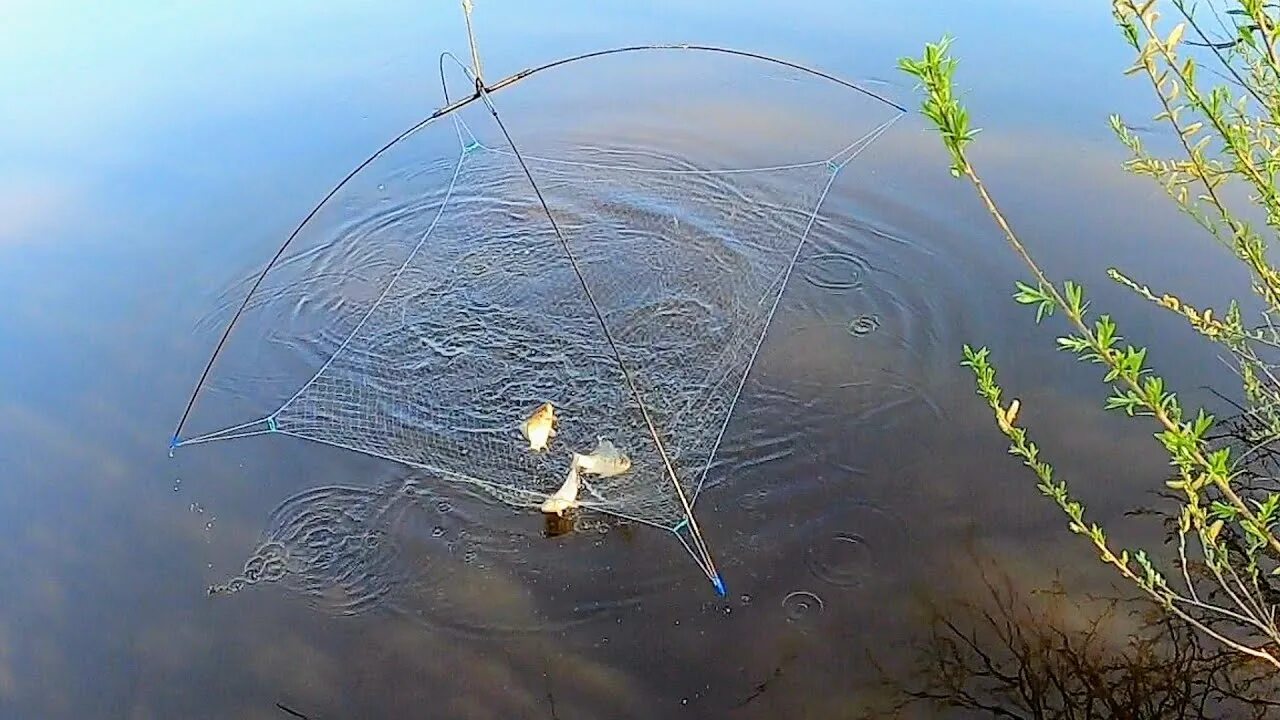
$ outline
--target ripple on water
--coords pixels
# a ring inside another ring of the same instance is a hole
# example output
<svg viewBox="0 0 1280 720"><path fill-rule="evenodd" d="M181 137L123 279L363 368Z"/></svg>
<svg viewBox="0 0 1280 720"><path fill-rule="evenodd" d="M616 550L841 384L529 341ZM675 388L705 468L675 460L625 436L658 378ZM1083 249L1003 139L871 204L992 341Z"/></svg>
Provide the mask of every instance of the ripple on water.
<svg viewBox="0 0 1280 720"><path fill-rule="evenodd" d="M312 489L289 498L274 511L260 542L244 565L241 573L224 584L210 587L210 594L236 592L256 583L281 581L305 597L312 606L321 611L339 615L361 614L382 604L386 598L405 578L398 548L388 532L390 518L406 501L401 494L377 489L334 486Z"/></svg>
<svg viewBox="0 0 1280 720"><path fill-rule="evenodd" d="M630 533L628 523L594 513L578 513L573 519L574 533L547 537L541 515L506 512L494 507L486 497L460 494L451 501L452 511L444 515L435 512L435 488L417 484L419 512L405 512L399 519L395 534L416 564L426 568L390 600L390 610L431 627L476 636L489 636L554 631L616 616L621 608L633 606L645 599L671 591L675 577L684 574L680 564L660 563L663 553L646 553L642 548L669 541L659 533ZM643 558L654 557L652 568Z"/></svg>
<svg viewBox="0 0 1280 720"><path fill-rule="evenodd" d="M865 502L839 512L836 518L844 529L829 533L815 541L806 551L806 563L811 573L818 579L831 585L842 587L854 587L862 585L879 573L892 573L891 563L900 562L909 540L905 523L898 515Z"/></svg>
<svg viewBox="0 0 1280 720"><path fill-rule="evenodd" d="M342 197L345 221L333 239L285 262L283 278L321 279L309 287L269 283L262 299L284 299L292 289L306 295L278 334L323 339L312 348L292 339L306 366L325 364L324 375L275 418L297 436L337 440L359 449L353 428L364 428L384 457L418 458L425 447L436 465L537 496L530 460L498 440L485 447L476 438L522 416L530 402L550 397L593 423L578 422L584 436L608 429L625 398L615 378L613 357L600 345L597 328L514 163L501 154L475 153L457 187L457 197L435 227L432 210L444 185L438 176L377 185L380 193L405 200L369 212L361 197ZM567 225L579 228L583 265L626 354L645 358L644 395L679 433L669 452L696 469L704 463L757 340L793 242L812 220L815 195L829 177L823 167L741 176L629 174L596 166L544 167L549 202ZM490 629L495 620L515 629L582 619L576 608L609 609L670 588L670 575L640 552L626 555L636 567L614 573L620 554L569 546L584 538L543 541L536 516L456 511L450 500L422 497L410 502L375 491L323 488L287 501L274 516L264 542L284 548L284 580L323 606L350 613L385 604L455 626ZM844 249L807 257L800 270L811 286L837 292L862 288L872 265ZM295 333L334 316L361 317L360 333L344 354L327 364L346 333ZM788 458L796 445L773 440L742 456L747 467ZM619 495L633 506L663 511L678 506L643 485ZM574 586L574 596L540 604L530 588L552 576L550 586ZM434 234L391 288L385 283L431 222ZM586 542L612 544L619 535L602 523ZM536 482L558 484L561 473L538 472ZM431 194L415 192L411 181L439 185ZM374 298L385 298L374 314L362 315ZM508 450L520 463L492 451Z"/></svg>
<svg viewBox="0 0 1280 720"><path fill-rule="evenodd" d="M841 250L821 253L804 260L802 272L806 281L818 288L834 291L849 291L861 288L870 267L864 259L850 252Z"/></svg>
<svg viewBox="0 0 1280 720"><path fill-rule="evenodd" d="M851 427L903 438L930 435L930 429L946 419L944 408L935 397L935 388L929 383L927 370L913 366L913 357L879 340L886 335L869 336L864 344L852 339L843 324L811 324L793 328L777 346L787 346L765 362L765 370L752 390L763 409L736 422L733 433L727 436L722 451L729 451L720 464L728 464L731 459L772 458L764 448L778 447L787 454L806 444L816 447L834 449L849 446ZM749 431L749 443L740 439L744 425ZM793 437L789 442L778 444L778 438Z"/></svg>
<svg viewBox="0 0 1280 720"><path fill-rule="evenodd" d="M800 590L792 592L785 596L781 603L786 621L800 625L807 626L815 622L825 609L825 604L819 596L812 592L804 590Z"/></svg>
<svg viewBox="0 0 1280 720"><path fill-rule="evenodd" d="M849 323L849 333L855 336L862 336L867 335L879 329L881 322L880 317L875 314L864 314L856 317Z"/></svg>
<svg viewBox="0 0 1280 720"><path fill-rule="evenodd" d="M441 498L439 481L413 479L377 488L323 487L301 492L280 504L240 573L208 590L211 595L234 594L260 583L277 583L304 598L314 610L335 615L359 615L378 607L431 627L479 636L557 630L615 615L619 609L672 590L675 578L685 574L682 565L662 562L663 554L635 547L668 541L659 534L632 534L624 521L588 513L576 516L576 533L557 539L544 538L541 518L496 511L488 501L462 492ZM652 569L640 558L619 573L619 551L628 557L655 558ZM565 587L573 589L570 597L557 596Z"/></svg>
<svg viewBox="0 0 1280 720"><path fill-rule="evenodd" d="M428 453L432 465L454 475L473 476L506 493L497 499L535 508L529 499L558 488L564 470L545 456L530 456L501 434L540 401L553 400L565 420L557 445L589 447L602 432L627 445L636 469L630 478L597 483L596 488L616 485L617 509L655 523L675 523L683 511L656 470L660 464L638 412L617 410L628 405L626 388L568 263L529 197L519 167L504 154L484 152L469 156L453 200L421 250L414 252L395 284L387 288L385 271L373 278L380 302L348 346L328 338L303 352L304 366L328 359L335 344L346 349L274 417L283 431L417 464ZM780 270L812 213L810 193L828 179L825 169L809 168L739 176L644 173L577 164L547 166L547 200L567 225L579 228L583 272L624 356L641 359L645 372L636 374L648 408L671 428L666 454L696 471L706 465L768 315ZM378 219L358 216L342 228L342 242L315 257L328 262L314 269L339 279L348 266L363 266L388 233L422 238L416 223L431 212L406 212L409 207L377 210ZM327 308L335 296L363 306L368 297L344 286L319 285L314 308ZM636 147L597 150L602 157L635 158ZM661 164L683 169L690 161L672 156ZM392 247L397 261L407 242L400 237ZM353 201L350 213L369 212Z"/></svg>
<svg viewBox="0 0 1280 720"><path fill-rule="evenodd" d="M769 491L767 487L753 490L746 490L738 493L737 503L740 508L749 513L753 513L760 512L768 506Z"/></svg>

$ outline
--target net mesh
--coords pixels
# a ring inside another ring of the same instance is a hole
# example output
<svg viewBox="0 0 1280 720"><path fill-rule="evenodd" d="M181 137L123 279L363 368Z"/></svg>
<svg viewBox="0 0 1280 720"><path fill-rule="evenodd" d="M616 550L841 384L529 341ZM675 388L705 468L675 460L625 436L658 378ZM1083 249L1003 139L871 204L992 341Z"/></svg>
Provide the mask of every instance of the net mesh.
<svg viewBox="0 0 1280 720"><path fill-rule="evenodd" d="M588 453L599 437L607 437L632 458L629 473L587 481L582 501L587 506L672 528L684 519L658 450L559 241L528 196L527 181L512 155L479 147L462 156L459 167L482 192L466 198L446 197L437 211L441 217L358 330L320 373L274 415L279 431L396 460L479 485L517 505L536 506L564 480L572 451ZM635 159L602 156L595 166L532 163L562 226L688 497L693 497L794 254L831 170L824 165L740 176L734 184L711 175L618 171L635 163ZM558 433L547 453L531 453L517 425L544 401L559 409ZM810 191L795 197L799 183Z"/></svg>
<svg viewBox="0 0 1280 720"><path fill-rule="evenodd" d="M586 476L579 500L586 507L681 532L689 523L688 506L696 499L793 266L841 169L882 134L899 114L881 108L881 121L799 163L719 169L698 163L688 153L656 151L650 143L589 144L558 138L518 155L482 111L451 115L458 142L450 159L428 163L397 178L412 197L370 219L342 228L344 267L332 267L331 252L299 250L273 271L249 304L288 300L296 305L298 347L318 368L261 421L244 423L183 441L192 443L274 431L401 462L447 480L468 482L510 505L535 508L564 481L573 452L588 453L603 436L631 458L630 470L612 477ZM546 452L532 452L518 425L544 401L557 408L557 433ZM582 275L580 279L546 212L554 216ZM314 290L325 283L343 288L326 302ZM522 158L547 204L545 210L520 163ZM354 206L363 199L354 194L334 201Z"/></svg>

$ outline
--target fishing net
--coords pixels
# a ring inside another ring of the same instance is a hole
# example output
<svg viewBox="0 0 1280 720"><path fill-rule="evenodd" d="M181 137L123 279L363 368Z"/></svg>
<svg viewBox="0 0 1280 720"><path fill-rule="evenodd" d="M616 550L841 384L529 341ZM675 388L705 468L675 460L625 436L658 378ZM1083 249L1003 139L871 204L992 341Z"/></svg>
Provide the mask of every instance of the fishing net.
<svg viewBox="0 0 1280 720"><path fill-rule="evenodd" d="M535 94L533 78L487 93L436 118L396 141L347 180L306 222L249 294L237 331L288 349L273 361L262 347L223 360L210 388L237 389L267 403L267 414L175 441L175 446L272 433L307 439L414 466L441 480L467 483L514 507L536 508L564 482L572 452L589 453L600 437L609 439L632 459L629 471L613 477L586 476L579 499L583 507L673 531L719 589L723 589L691 512L805 241L821 223L821 206L842 171L902 114L874 96L804 70L729 54L670 50L644 62L602 58L555 70L562 76ZM557 409L556 435L545 452L532 452L518 425L545 401ZM819 101L839 123L807 121L803 108Z"/></svg>

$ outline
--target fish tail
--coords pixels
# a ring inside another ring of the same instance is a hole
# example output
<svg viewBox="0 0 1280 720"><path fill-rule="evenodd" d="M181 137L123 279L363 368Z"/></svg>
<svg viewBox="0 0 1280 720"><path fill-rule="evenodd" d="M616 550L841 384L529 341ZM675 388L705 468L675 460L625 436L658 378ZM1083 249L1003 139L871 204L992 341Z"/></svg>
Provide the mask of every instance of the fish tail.
<svg viewBox="0 0 1280 720"><path fill-rule="evenodd" d="M580 473L577 465L573 464L570 468L566 481L566 487L568 487L572 501L576 503L578 494L580 489Z"/></svg>

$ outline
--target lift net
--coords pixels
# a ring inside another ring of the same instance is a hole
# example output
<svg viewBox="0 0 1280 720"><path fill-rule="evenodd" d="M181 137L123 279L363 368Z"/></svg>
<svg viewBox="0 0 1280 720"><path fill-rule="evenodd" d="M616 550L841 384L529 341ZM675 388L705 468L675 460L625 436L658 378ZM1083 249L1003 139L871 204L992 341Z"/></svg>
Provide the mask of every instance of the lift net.
<svg viewBox="0 0 1280 720"><path fill-rule="evenodd" d="M630 470L612 477L584 476L581 506L673 530L711 575L690 515L784 288L839 174L899 116L899 112L861 97L879 113L860 112L861 127L811 129L812 147L797 148L804 124L784 129L793 145L735 152L725 134L734 128L750 137L776 132L751 126L766 120L723 107L728 126L655 148L653 123L639 128L626 105L594 123L614 123L616 142L585 141L564 130L575 118L561 110L558 127L520 123L519 95L509 113L499 93L445 116L452 153L398 163L373 190L369 179L329 201L336 215L360 215L359 202L391 202L391 207L342 224L330 244L289 254L254 293L265 303L283 298L311 312L295 312L293 347L319 367L263 419L179 441L179 445L270 432L294 436L404 463L441 479L469 483L507 504L534 509L564 481L573 452L589 453L603 436L631 458ZM532 452L518 425L545 401L557 409L557 433L546 452ZM770 155L808 152L797 162L769 163ZM774 82L816 81L799 72L785 71ZM288 340L278 327L263 326L262 335ZM510 130L513 146L488 108L492 107ZM693 119L666 118L660 130ZM725 155L741 156L741 165L726 164Z"/></svg>

